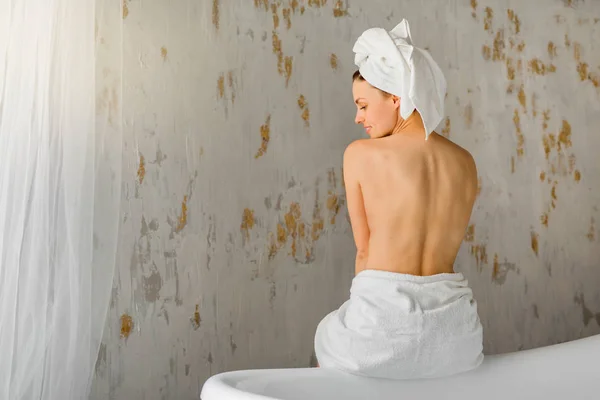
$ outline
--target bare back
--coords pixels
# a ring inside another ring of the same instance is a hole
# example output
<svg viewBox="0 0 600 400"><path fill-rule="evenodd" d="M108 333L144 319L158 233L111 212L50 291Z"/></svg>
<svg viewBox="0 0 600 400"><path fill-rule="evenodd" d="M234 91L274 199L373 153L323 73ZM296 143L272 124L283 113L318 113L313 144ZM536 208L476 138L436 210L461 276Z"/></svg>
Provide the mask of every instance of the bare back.
<svg viewBox="0 0 600 400"><path fill-rule="evenodd" d="M361 171L357 177L364 204L364 209L369 231L367 269L373 269L418 275L431 275L453 271L453 265L470 218L477 191L477 171L472 157L466 150L434 132L426 142L422 135L394 135L376 140L365 140L361 145Z"/></svg>

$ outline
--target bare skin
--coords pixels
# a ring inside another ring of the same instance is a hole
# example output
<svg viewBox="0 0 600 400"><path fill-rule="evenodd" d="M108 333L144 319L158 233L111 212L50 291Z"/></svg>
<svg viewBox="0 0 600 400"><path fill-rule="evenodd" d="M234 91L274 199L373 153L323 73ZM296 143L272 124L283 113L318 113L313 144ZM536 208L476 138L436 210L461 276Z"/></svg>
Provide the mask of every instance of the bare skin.
<svg viewBox="0 0 600 400"><path fill-rule="evenodd" d="M356 123L364 126L370 139L357 140L349 145L344 154L344 176L348 208L357 251L355 274L367 269L381 270L422 276L454 272L453 265L470 219L477 192L477 170L472 156L466 150L434 132L426 139L421 117L416 111L404 121L398 113L401 98L383 93L363 80L356 80L353 84L353 94L357 108Z"/></svg>

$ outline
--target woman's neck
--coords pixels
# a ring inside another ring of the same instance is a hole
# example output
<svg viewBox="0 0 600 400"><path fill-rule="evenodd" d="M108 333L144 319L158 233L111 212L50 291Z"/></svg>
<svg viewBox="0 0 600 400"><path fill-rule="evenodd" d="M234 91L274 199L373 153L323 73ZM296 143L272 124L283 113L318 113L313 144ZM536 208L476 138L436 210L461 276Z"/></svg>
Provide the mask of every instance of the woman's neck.
<svg viewBox="0 0 600 400"><path fill-rule="evenodd" d="M423 122L421 117L417 110L414 110L412 114L406 119L398 118L398 123L390 135L401 134L416 134L425 135L425 130Z"/></svg>

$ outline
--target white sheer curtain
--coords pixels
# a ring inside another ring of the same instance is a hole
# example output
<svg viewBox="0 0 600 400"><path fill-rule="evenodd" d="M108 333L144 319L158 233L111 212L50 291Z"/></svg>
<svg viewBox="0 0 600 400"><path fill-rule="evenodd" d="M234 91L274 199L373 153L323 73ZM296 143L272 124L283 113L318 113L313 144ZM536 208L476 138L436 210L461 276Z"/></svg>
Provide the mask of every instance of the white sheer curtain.
<svg viewBox="0 0 600 400"><path fill-rule="evenodd" d="M122 130L96 112L96 67L95 34L96 0L0 0L0 400L53 400L84 399L88 397L110 298L116 256L120 203Z"/></svg>

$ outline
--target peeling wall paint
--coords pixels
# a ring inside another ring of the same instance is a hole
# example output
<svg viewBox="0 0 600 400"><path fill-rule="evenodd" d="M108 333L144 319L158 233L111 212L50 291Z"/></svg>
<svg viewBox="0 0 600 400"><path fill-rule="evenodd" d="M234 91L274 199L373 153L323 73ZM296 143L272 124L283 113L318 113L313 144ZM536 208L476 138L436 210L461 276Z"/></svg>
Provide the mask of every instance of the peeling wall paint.
<svg viewBox="0 0 600 400"><path fill-rule="evenodd" d="M353 124L355 111L351 95L352 45L360 33L373 25L390 29L403 18L408 18L415 43L429 50L447 75L446 117L437 130L473 152L480 176L477 203L455 267L466 275L474 290L485 330L484 346L487 353L511 351L566 341L600 332L599 255L600 164L595 160L600 143L600 40L600 6L590 1L548 1L542 10L535 3L497 0L373 1L297 0L214 1L98 0L98 112L106 117L111 129L123 129L123 201L118 262L110 310L93 386L93 399L197 399L203 381L216 372L244 368L301 367L314 364L312 335L319 320L346 299L354 268L354 248L344 197L342 158L344 147L363 133Z"/></svg>

